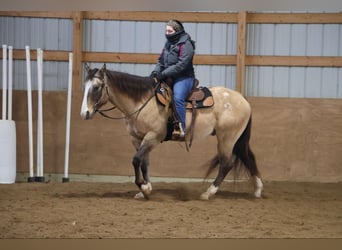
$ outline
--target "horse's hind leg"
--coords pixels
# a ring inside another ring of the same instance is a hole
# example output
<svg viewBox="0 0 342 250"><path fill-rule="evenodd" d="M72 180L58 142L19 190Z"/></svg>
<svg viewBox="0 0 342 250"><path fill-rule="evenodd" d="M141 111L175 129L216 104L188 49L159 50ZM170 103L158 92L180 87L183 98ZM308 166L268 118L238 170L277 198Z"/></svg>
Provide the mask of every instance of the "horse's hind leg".
<svg viewBox="0 0 342 250"><path fill-rule="evenodd" d="M237 158L241 161L248 171L249 171L254 188L254 195L256 198L260 198L263 188L263 184L261 180L259 171L258 170L256 160L255 161L255 156L250 147L249 142L251 130L251 118L250 118L246 128L234 147L233 151Z"/></svg>
<svg viewBox="0 0 342 250"><path fill-rule="evenodd" d="M242 162L246 167L250 173L251 179L254 189L254 196L257 198L261 198L261 194L263 189L263 185L259 172L257 168L255 157L248 144L247 145L247 150L246 148L244 152L248 152L245 154L239 155Z"/></svg>
<svg viewBox="0 0 342 250"><path fill-rule="evenodd" d="M220 185L222 183L226 176L233 167L234 166L234 162L232 158L233 157L220 156L216 156L215 159L219 159L218 160L219 168L218 174L214 181L211 185L207 190L207 191L202 194L200 198L203 200L209 200L210 196L212 196L217 192Z"/></svg>
<svg viewBox="0 0 342 250"><path fill-rule="evenodd" d="M254 188L254 196L257 198L261 198L261 196L263 188L263 184L260 177L256 175L255 175L251 177L253 178L252 179Z"/></svg>

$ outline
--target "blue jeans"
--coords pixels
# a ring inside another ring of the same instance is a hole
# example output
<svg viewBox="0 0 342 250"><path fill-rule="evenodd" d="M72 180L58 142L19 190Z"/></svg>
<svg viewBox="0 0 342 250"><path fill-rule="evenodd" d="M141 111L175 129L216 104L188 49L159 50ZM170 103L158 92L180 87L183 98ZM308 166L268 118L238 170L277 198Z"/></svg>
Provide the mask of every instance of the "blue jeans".
<svg viewBox="0 0 342 250"><path fill-rule="evenodd" d="M188 78L183 78L178 80L174 82L173 91L173 95L176 111L184 132L186 131L185 118L186 115L185 100L188 96L190 92L193 87L194 78L190 77Z"/></svg>

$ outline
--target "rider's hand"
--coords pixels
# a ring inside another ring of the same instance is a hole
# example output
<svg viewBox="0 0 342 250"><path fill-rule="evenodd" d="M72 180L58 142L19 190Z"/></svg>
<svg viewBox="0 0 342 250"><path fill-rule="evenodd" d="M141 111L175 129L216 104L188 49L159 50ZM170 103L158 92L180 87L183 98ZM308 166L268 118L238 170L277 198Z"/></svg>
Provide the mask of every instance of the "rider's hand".
<svg viewBox="0 0 342 250"><path fill-rule="evenodd" d="M162 73L158 71L154 71L151 73L151 77L154 78L156 78L158 82L162 81L163 79Z"/></svg>

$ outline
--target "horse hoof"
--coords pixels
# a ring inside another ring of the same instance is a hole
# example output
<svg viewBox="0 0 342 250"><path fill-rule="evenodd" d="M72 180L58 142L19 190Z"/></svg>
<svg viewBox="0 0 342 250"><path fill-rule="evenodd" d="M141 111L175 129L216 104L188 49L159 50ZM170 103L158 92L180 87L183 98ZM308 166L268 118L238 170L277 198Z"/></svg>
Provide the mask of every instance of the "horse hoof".
<svg viewBox="0 0 342 250"><path fill-rule="evenodd" d="M263 184L261 180L258 176L254 176L254 196L257 198L261 198L261 194L263 189Z"/></svg>
<svg viewBox="0 0 342 250"><path fill-rule="evenodd" d="M137 193L134 197L136 199L141 199L145 198L144 194L141 192Z"/></svg>
<svg viewBox="0 0 342 250"><path fill-rule="evenodd" d="M208 189L207 191L202 194L200 198L202 199L200 200L209 200L210 196L214 195L218 191L218 187L216 187L212 184Z"/></svg>
<svg viewBox="0 0 342 250"><path fill-rule="evenodd" d="M203 200L209 200L209 195L207 193L203 193L202 195L201 193L200 199Z"/></svg>
<svg viewBox="0 0 342 250"><path fill-rule="evenodd" d="M260 189L261 190L256 190L254 193L255 198L261 198L261 196L262 190Z"/></svg>

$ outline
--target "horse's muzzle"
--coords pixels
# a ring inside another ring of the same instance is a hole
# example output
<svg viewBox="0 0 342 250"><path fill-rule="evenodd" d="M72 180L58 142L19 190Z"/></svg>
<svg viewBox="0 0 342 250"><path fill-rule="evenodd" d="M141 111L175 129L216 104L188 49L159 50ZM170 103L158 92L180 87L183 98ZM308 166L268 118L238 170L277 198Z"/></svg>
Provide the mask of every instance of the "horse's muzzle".
<svg viewBox="0 0 342 250"><path fill-rule="evenodd" d="M81 114L81 116L84 120L88 120L92 118L92 114L87 110L86 112L81 112L80 116Z"/></svg>

